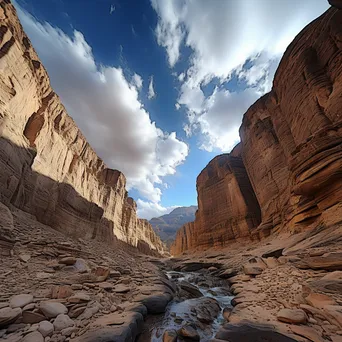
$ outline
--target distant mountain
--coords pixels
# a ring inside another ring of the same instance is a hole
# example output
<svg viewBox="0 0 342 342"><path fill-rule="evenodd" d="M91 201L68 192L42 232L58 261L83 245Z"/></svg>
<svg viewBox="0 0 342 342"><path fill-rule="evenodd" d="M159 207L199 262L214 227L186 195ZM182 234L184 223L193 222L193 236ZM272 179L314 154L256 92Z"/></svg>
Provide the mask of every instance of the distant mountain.
<svg viewBox="0 0 342 342"><path fill-rule="evenodd" d="M174 241L177 230L184 224L195 220L195 213L197 209L197 206L190 206L188 207L178 207L168 214L155 218L153 218L149 221L153 228L155 232L159 235L162 240L168 244L172 243Z"/></svg>

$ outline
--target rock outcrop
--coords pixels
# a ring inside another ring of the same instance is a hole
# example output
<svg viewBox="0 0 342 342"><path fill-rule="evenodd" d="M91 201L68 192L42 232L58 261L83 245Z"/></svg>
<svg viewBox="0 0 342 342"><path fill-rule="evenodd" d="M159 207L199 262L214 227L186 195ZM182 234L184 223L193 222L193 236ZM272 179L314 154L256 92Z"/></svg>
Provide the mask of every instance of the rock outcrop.
<svg viewBox="0 0 342 342"><path fill-rule="evenodd" d="M225 154L215 157L204 169L197 178L198 208L195 221L185 225L178 231L175 242L171 247L171 254L178 254L184 250L197 248L202 249L213 247L223 247L232 240L242 238L249 235L251 230L257 227L260 222L260 209L242 161L241 152L241 146L239 145L229 154Z"/></svg>
<svg viewBox="0 0 342 342"><path fill-rule="evenodd" d="M51 87L47 73L21 27L14 8L9 1L0 0L0 167L0 201L35 215L38 221L75 237L112 242L117 238L135 246L141 241L145 243L153 250L163 252L164 246L147 221L137 218L135 201L127 195L125 177L120 171L109 169L91 147L63 106Z"/></svg>
<svg viewBox="0 0 342 342"><path fill-rule="evenodd" d="M261 98L245 113L240 130L241 143L228 155L224 155L214 158L197 178L198 204L198 212L193 226L188 225L179 231L172 249L173 254L178 254L187 249L223 246L233 239L247 236L258 239L279 231L297 232L318 227L324 229L342 222L342 118L341 114L342 102L342 12L339 1L330 1L334 6L306 27L287 48L276 73L272 90ZM192 226L191 235L186 234ZM241 156L236 163L237 154Z"/></svg>

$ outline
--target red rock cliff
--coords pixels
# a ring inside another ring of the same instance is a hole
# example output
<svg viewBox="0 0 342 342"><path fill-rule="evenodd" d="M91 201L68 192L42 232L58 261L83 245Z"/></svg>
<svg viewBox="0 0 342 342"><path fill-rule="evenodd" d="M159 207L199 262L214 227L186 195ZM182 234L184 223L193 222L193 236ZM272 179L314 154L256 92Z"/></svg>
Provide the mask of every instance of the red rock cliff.
<svg viewBox="0 0 342 342"><path fill-rule="evenodd" d="M23 31L14 8L9 1L1 0L0 5L0 137L0 200L8 205L12 205L35 215L38 220L73 236L88 239L96 238L104 241L113 242L117 238L135 246L142 241L155 251L163 252L164 246L154 232L146 220L137 219L136 205L133 199L127 197L125 176L119 171L108 169L88 143L74 122L68 115L58 97L51 88L48 76L29 40Z"/></svg>
<svg viewBox="0 0 342 342"><path fill-rule="evenodd" d="M198 206L195 222L190 223L185 225L178 231L175 242L171 248L171 253L176 255L187 249L203 249L211 247L221 247L227 245L230 241L244 237L249 236L251 231L259 225L261 219L260 214L260 209L241 158L241 148L239 144L230 154L225 154L215 157L203 170L197 178Z"/></svg>
<svg viewBox="0 0 342 342"><path fill-rule="evenodd" d="M319 226L327 227L342 221L342 57L342 11L336 7L329 10L306 27L294 40L287 49L276 72L272 90L257 101L245 114L240 129L242 164L240 160L240 170L244 164L247 175L242 178L249 180L254 191L253 201L247 201L236 178L236 172L227 172L229 163L222 160L234 160L235 149L230 155L223 155L213 159L198 177L197 184L199 208L191 235L185 237L187 229L182 227L172 248L173 254L178 254L187 249L201 248L223 245L240 236L262 237L276 231L287 230L294 232ZM258 207L261 211L261 224L256 228L259 216Z"/></svg>

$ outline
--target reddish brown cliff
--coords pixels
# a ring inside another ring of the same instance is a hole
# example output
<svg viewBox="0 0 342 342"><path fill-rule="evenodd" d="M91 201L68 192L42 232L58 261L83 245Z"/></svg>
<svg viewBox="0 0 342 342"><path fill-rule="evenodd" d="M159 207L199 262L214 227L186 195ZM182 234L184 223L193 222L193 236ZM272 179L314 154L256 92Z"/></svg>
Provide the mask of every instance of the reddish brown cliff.
<svg viewBox="0 0 342 342"><path fill-rule="evenodd" d="M236 176L239 172L227 172L228 168L233 171L232 164L236 150L229 155L217 156L200 174L197 181L198 199L198 211L191 236L185 237L186 229L180 230L172 250L175 255L198 244L200 248L223 245L238 237L249 235L253 238L260 238L273 232L284 230L294 232L319 226L323 228L342 222L342 33L342 11L337 8L340 1L331 1L336 5L306 27L287 48L275 76L272 90L257 101L245 114L240 129L242 162L239 161L241 171L244 165L248 176L243 176L244 181L239 183ZM247 184L246 179L250 180L255 196L251 195L248 201L241 187L242 182ZM257 227L259 215L257 202L261 210L261 224ZM189 244L188 239L197 240Z"/></svg>
<svg viewBox="0 0 342 342"><path fill-rule="evenodd" d="M257 227L261 220L260 213L260 209L242 161L240 144L229 154L225 154L215 157L203 170L197 178L198 206L195 222L184 225L177 233L176 240L171 249L171 254L178 254L184 250L197 248L202 249L212 247L221 247L226 245L232 240L241 238L249 235L252 230Z"/></svg>
<svg viewBox="0 0 342 342"><path fill-rule="evenodd" d="M136 213L136 205L133 199L127 197L125 176L120 171L108 169L90 146L74 122L68 115L58 97L51 88L48 76L29 40L23 31L14 8L9 1L0 0L0 7L0 138L0 200L7 205L11 205L33 214L40 221L68 234L86 239L97 239L114 243L116 237L136 247L140 239L152 249L163 252L164 246L155 234L147 221L138 219Z"/></svg>

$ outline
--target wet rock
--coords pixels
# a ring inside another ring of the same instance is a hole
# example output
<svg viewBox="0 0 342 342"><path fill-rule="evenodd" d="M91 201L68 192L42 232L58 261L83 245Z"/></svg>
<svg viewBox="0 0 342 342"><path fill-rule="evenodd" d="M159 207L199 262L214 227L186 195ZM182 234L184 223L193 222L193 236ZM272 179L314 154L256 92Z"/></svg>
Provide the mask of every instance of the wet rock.
<svg viewBox="0 0 342 342"><path fill-rule="evenodd" d="M243 324L237 324L235 325L231 324L227 324L223 325L215 336L216 339L220 341L239 342L265 342L263 341L272 342L295 342L297 341L274 330L273 326L269 326L265 325L249 323L245 323Z"/></svg>
<svg viewBox="0 0 342 342"><path fill-rule="evenodd" d="M225 270L221 273L219 275L220 278L225 279L230 278L236 276L237 272L233 269L227 269Z"/></svg>
<svg viewBox="0 0 342 342"><path fill-rule="evenodd" d="M65 305L61 304L61 303L49 301L44 301L46 302L41 302L39 307L40 309L47 318L54 318L61 314L65 314L69 311L68 310Z"/></svg>
<svg viewBox="0 0 342 342"><path fill-rule="evenodd" d="M67 315L65 314L61 314L57 316L53 323L55 331L60 331L67 328L71 327L75 325L74 321Z"/></svg>
<svg viewBox="0 0 342 342"><path fill-rule="evenodd" d="M177 332L174 330L166 330L163 335L163 342L177 342Z"/></svg>
<svg viewBox="0 0 342 342"><path fill-rule="evenodd" d="M200 341L200 336L197 331L193 326L188 325L184 325L179 331L178 329L178 334L181 336L193 341Z"/></svg>
<svg viewBox="0 0 342 342"><path fill-rule="evenodd" d="M288 323L299 324L305 324L307 321L307 316L303 310L299 309L283 309L279 311L277 315L277 319L282 322Z"/></svg>
<svg viewBox="0 0 342 342"><path fill-rule="evenodd" d="M166 308L167 304L171 301L172 297L169 293L164 293L166 294L160 294L144 296L142 295L136 297L135 300L141 302L147 309L149 314L157 314L164 313Z"/></svg>
<svg viewBox="0 0 342 342"><path fill-rule="evenodd" d="M191 298L195 298L202 297L203 295L201 291L195 286L185 281L183 281L179 283L180 288L185 291L191 295Z"/></svg>
<svg viewBox="0 0 342 342"><path fill-rule="evenodd" d="M19 308L15 308L5 307L7 308L0 309L0 328L5 327L14 322L21 316L22 310Z"/></svg>
<svg viewBox="0 0 342 342"><path fill-rule="evenodd" d="M28 334L23 338L22 342L44 342L44 338L40 332L36 331L35 331Z"/></svg>
<svg viewBox="0 0 342 342"><path fill-rule="evenodd" d="M26 311L25 310L22 314L22 320L24 323L31 324L39 323L40 322L46 320L46 317L36 312Z"/></svg>
<svg viewBox="0 0 342 342"><path fill-rule="evenodd" d="M225 307L223 310L222 314L224 319L227 321L229 321L229 318L233 309L232 307Z"/></svg>
<svg viewBox="0 0 342 342"><path fill-rule="evenodd" d="M40 322L38 327L38 331L41 333L44 338L47 336L51 336L53 334L54 328L53 324L48 321L44 320L45 321Z"/></svg>
<svg viewBox="0 0 342 342"><path fill-rule="evenodd" d="M12 297L11 296L10 303L9 303L11 308L21 308L29 304L33 301L33 296L30 294L20 294Z"/></svg>

